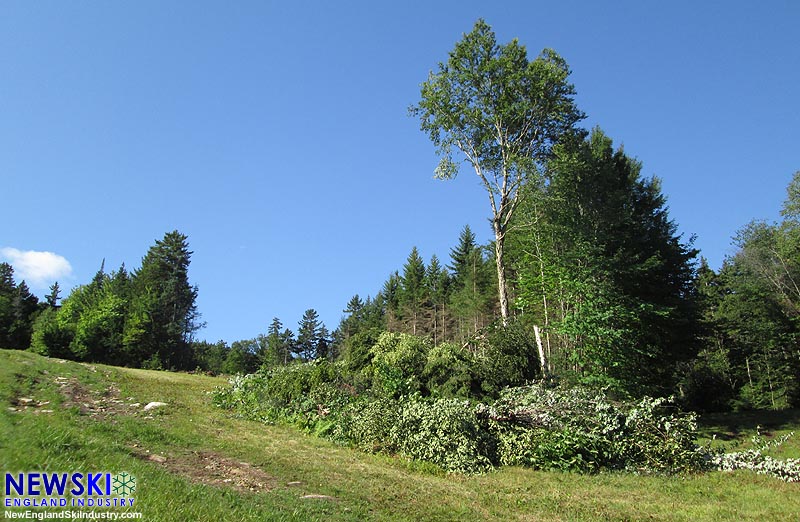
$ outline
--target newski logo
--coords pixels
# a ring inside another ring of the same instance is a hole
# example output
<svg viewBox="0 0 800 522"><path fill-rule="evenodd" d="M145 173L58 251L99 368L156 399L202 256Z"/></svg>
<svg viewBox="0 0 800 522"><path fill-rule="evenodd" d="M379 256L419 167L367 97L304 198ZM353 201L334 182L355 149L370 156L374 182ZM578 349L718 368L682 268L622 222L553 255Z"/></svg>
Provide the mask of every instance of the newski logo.
<svg viewBox="0 0 800 522"><path fill-rule="evenodd" d="M93 472L87 473L77 472L67 473L28 472L16 474L5 473L5 507L64 507L68 505L76 507L94 507L101 506L110 507L133 506L135 499L130 496L136 489L136 478L125 472L116 475L106 472Z"/></svg>

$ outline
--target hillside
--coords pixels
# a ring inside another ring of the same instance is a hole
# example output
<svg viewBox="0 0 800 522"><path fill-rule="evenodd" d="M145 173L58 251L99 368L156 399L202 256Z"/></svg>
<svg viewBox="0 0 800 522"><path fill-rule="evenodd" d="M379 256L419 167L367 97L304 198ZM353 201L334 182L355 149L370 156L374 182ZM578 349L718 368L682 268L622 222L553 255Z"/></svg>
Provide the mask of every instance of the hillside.
<svg viewBox="0 0 800 522"><path fill-rule="evenodd" d="M129 511L142 513L142 520L643 520L793 520L800 511L799 486L746 472L708 474L680 477L637 476L624 474L582 475L508 468L490 474L468 477L445 475L436 469L395 458L369 455L337 446L289 427L269 426L233 417L212 405L207 392L227 382L221 378L72 363L23 352L2 350L0 354L0 461L4 473L123 471L136 477L135 504ZM747 438L760 423L772 438L790 430L800 431L800 416L796 410L779 414L712 417L706 424L704 435L716 434L730 445ZM795 439L780 449L782 457L800 457L800 444ZM144 405L156 400L168 405L144 412Z"/></svg>

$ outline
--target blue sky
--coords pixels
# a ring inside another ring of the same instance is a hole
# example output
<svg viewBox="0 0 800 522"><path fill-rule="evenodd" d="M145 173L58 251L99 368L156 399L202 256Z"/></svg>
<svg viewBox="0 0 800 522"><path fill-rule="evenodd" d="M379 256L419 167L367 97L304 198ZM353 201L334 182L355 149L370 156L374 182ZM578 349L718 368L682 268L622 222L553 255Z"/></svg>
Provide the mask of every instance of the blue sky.
<svg viewBox="0 0 800 522"><path fill-rule="evenodd" d="M201 1L39 2L5 0L0 5L0 175L4 192L0 209L0 258L11 261L41 297L55 277L65 289L88 282L105 258L107 268L136 267L154 241L175 228L187 235L194 254L189 277L200 289L198 305L207 326L198 337L234 341L263 333L275 315L293 330L306 308L316 308L330 330L336 327L350 296L373 294L416 244L427 261L434 252L445 260L463 225L469 224L483 242L490 238L488 202L472 172L448 182L434 180L435 151L406 109L419 99L419 85L480 16L486 19L503 43L517 36L532 56L551 46L568 61L588 128L597 125L644 164L644 174L661 176L673 218L716 269L731 252L730 237L752 218L776 220L790 178L800 167L800 47L797 40L800 4L793 1L741 2L373 2L205 2Z"/></svg>

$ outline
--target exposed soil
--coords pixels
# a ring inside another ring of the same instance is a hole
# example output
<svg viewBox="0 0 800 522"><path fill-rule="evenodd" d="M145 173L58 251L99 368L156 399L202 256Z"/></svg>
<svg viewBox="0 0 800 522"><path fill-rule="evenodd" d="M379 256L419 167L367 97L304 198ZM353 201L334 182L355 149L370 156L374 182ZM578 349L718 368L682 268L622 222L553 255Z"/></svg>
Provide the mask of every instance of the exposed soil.
<svg viewBox="0 0 800 522"><path fill-rule="evenodd" d="M160 455L134 451L134 456L143 460L147 460L159 464L171 472L189 479L191 482L219 487L229 487L236 490L257 493L271 491L276 485L276 480L262 470L247 463L234 460L209 451L192 452L176 455Z"/></svg>
<svg viewBox="0 0 800 522"><path fill-rule="evenodd" d="M56 377L56 383L65 400L62 404L64 408L77 407L81 415L87 415L93 417L106 417L111 415L132 413L136 410L134 405L128 404L120 398L120 391L113 383L101 393L93 391L81 383L75 377Z"/></svg>

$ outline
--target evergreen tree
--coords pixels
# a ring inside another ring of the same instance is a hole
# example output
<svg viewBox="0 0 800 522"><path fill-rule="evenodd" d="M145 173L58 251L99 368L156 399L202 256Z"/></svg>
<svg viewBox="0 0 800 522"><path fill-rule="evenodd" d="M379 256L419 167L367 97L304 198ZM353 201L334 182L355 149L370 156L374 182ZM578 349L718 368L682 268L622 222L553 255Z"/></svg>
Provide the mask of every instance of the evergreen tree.
<svg viewBox="0 0 800 522"><path fill-rule="evenodd" d="M320 344L324 342L322 337L323 331L323 326L320 320L317 312L313 309L308 309L305 312L300 322L299 321L296 348L296 353L301 359L308 360L315 358L319 355Z"/></svg>
<svg viewBox="0 0 800 522"><path fill-rule="evenodd" d="M37 297L31 293L25 281L21 281L18 286L14 281L14 270L11 264L5 263L0 263L0 347L13 349L24 350L30 348L33 323L39 309Z"/></svg>
<svg viewBox="0 0 800 522"><path fill-rule="evenodd" d="M800 404L800 289L800 191L800 172L797 172L788 187L780 223L769 224L761 221L753 221L741 229L734 240L738 251L726 260L713 285L700 286L698 290L703 299L707 326L704 350L690 367L684 381L689 403L705 409L720 409L724 406L742 408L781 408ZM716 398L724 389L727 405L704 400L710 389ZM724 380L724 387L717 384Z"/></svg>
<svg viewBox="0 0 800 522"><path fill-rule="evenodd" d="M525 187L538 193L527 199L518 216L517 255L523 259L518 265L519 275L517 306L535 323L544 325L543 351L558 373L574 373L582 380L607 384L638 393L668 393L676 366L696 353L697 311L692 292L696 251L676 233L676 225L669 219L658 179L641 179L641 164L612 147L612 141L597 129L586 139L575 139L558 145L548 168L550 183Z"/></svg>
<svg viewBox="0 0 800 522"><path fill-rule="evenodd" d="M398 272L394 271L384 283L381 292L385 306L386 318L386 328L391 331L395 331L400 329L400 319L402 315L400 307L401 279Z"/></svg>
<svg viewBox="0 0 800 522"><path fill-rule="evenodd" d="M292 360L293 356L295 342L293 333L289 330L283 328L283 323L275 316L269 326L266 338L266 347L261 358L263 366L270 367L281 364L286 365Z"/></svg>
<svg viewBox="0 0 800 522"><path fill-rule="evenodd" d="M323 323L319 329L315 355L315 359L319 360L326 359L335 359L338 354L336 352L335 347L332 342L331 335Z"/></svg>
<svg viewBox="0 0 800 522"><path fill-rule="evenodd" d="M46 303L48 307L54 308L58 308L58 302L60 298L60 288L58 282L56 281L49 287L50 293L45 296Z"/></svg>
<svg viewBox="0 0 800 522"><path fill-rule="evenodd" d="M15 320L14 307L14 301L17 291L14 279L14 271L12 265L4 262L0 264L0 347L9 348L13 345L11 330Z"/></svg>
<svg viewBox="0 0 800 522"><path fill-rule="evenodd" d="M425 288L430 301L430 311L427 330L431 333L434 345L445 339L447 335L447 304L450 285L450 277L446 269L442 267L437 256L434 254L431 258L425 276Z"/></svg>
<svg viewBox="0 0 800 522"><path fill-rule="evenodd" d="M455 287L450 297L450 310L456 321L457 338L462 343L486 326L494 319L492 312L496 301L496 279L493 275L492 261L485 256L482 248L475 246L462 260L458 267L459 272L454 275Z"/></svg>
<svg viewBox="0 0 800 522"><path fill-rule="evenodd" d="M144 257L141 265L132 278L131 320L127 326L125 339L128 346L153 359L150 364L167 368L186 369L192 364L190 347L194 333L202 327L196 305L198 288L189 284L188 270L192 253L188 248L187 236L173 230L152 246Z"/></svg>
<svg viewBox="0 0 800 522"><path fill-rule="evenodd" d="M364 309L364 303L358 294L356 294L351 298L343 312L348 315L343 317L339 328L345 340L354 334L358 329L359 324L362 320L362 313Z"/></svg>
<svg viewBox="0 0 800 522"><path fill-rule="evenodd" d="M37 297L31 293L24 280L18 284L15 292L13 302L13 321L10 330L10 348L21 350L25 350L29 348L31 344L31 339L33 322L36 314L39 309L39 302Z"/></svg>
<svg viewBox="0 0 800 522"><path fill-rule="evenodd" d="M450 254L451 258L451 264L447 267L453 272L453 283L456 289L459 289L465 285L465 280L469 271L475 251L478 247L475 240L475 236L469 225L465 225L459 236L459 241L457 246L451 250Z"/></svg>
<svg viewBox="0 0 800 522"><path fill-rule="evenodd" d="M409 332L416 335L420 329L421 319L426 302L427 296L425 281L426 273L426 267L416 247L413 247L404 266L399 295L399 308L401 317Z"/></svg>

